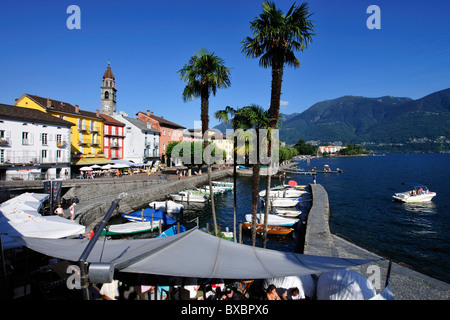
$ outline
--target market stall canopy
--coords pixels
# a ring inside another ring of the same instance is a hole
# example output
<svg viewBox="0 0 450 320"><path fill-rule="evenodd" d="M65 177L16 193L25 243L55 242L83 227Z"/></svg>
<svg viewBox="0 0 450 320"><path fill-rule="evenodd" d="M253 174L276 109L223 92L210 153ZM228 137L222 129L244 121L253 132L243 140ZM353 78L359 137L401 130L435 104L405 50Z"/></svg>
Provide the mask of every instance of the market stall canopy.
<svg viewBox="0 0 450 320"><path fill-rule="evenodd" d="M263 279L273 277L313 274L364 264L374 260L350 259L306 255L265 249L236 243L210 235L195 228L179 234L168 237L149 239L98 241L86 261L93 263L101 262L113 264L115 269L119 271L135 273L183 277L237 279ZM32 250L57 258L72 261L78 261L88 243L87 239L62 239L56 240L21 237L16 239Z"/></svg>

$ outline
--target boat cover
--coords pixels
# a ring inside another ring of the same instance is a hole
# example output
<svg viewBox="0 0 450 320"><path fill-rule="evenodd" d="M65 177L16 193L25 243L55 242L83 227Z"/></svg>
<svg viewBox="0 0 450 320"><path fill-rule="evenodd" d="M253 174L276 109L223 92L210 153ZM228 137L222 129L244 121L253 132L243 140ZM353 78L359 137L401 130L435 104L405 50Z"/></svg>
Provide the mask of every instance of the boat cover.
<svg viewBox="0 0 450 320"><path fill-rule="evenodd" d="M167 237L147 239L98 241L94 246L87 260L91 263L100 261L114 264L115 270L125 272L182 277L236 279L264 279L272 277L313 274L344 268L367 263L374 260L349 259L308 255L265 249L237 243L216 237L195 228L182 233ZM85 239L62 239L54 240L22 237L16 239L32 250L57 258L72 261L77 261L83 252L89 240Z"/></svg>
<svg viewBox="0 0 450 320"><path fill-rule="evenodd" d="M162 211L162 210L150 208L146 208L145 210L144 208L144 220L146 221L150 221L152 217L154 221L158 220L162 220L164 225L168 225L176 223L178 221L174 218L169 216ZM142 221L142 209L131 213L123 214L122 213L122 217L133 220L138 221Z"/></svg>

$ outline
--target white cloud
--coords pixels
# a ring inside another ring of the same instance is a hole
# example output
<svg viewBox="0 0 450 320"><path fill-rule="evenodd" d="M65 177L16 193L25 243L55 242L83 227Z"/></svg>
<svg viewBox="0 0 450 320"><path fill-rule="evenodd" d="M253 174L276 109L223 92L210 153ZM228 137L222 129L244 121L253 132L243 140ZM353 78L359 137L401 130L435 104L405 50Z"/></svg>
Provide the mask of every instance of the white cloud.
<svg viewBox="0 0 450 320"><path fill-rule="evenodd" d="M280 106L288 106L289 104L289 102L287 101L280 100Z"/></svg>

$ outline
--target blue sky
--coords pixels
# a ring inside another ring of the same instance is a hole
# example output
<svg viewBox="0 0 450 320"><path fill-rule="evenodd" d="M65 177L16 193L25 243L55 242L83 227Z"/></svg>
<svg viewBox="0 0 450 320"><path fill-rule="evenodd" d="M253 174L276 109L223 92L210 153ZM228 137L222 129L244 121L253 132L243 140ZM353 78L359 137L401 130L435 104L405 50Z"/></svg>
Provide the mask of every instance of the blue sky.
<svg viewBox="0 0 450 320"><path fill-rule="evenodd" d="M220 90L210 100L210 127L219 123L212 116L213 112L226 106L239 107L254 103L268 109L270 99L271 71L258 66L258 59L248 59L241 52L241 41L250 34L250 21L261 13L261 0L246 0L96 1L73 0L39 1L3 0L0 5L0 103L11 104L25 92L77 104L84 110L94 111L100 108L100 89L102 77L109 59L116 81L118 111L123 110L133 117L139 111L151 110L156 114L191 129L200 118L200 99L186 103L180 98L185 84L176 73L199 48L206 48L225 60L225 65L231 69L231 87ZM309 48L297 54L302 66L296 69L286 67L283 82L281 112L287 114L304 111L316 102L346 95L377 97L386 95L416 98L450 87L450 21L448 17L450 2L446 0L417 1L397 0L310 0L316 34ZM81 8L81 30L70 30L66 27L67 7L74 4ZM378 5L381 10L381 29L368 30L366 22L370 15L366 11L369 5ZM274 1L286 13L293 1Z"/></svg>

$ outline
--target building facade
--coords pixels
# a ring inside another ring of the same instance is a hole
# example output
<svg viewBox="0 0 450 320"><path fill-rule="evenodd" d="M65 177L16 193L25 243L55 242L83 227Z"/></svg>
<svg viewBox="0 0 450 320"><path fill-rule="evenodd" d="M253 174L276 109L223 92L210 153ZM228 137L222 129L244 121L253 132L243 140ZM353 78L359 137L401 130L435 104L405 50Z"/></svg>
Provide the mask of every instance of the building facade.
<svg viewBox="0 0 450 320"><path fill-rule="evenodd" d="M71 128L71 141L70 141L72 157L72 163L75 165L86 165L111 163L104 158L103 149L103 119L100 115L99 110L96 112L81 110L78 105L73 106L69 103L47 98L41 97L37 95L24 94L21 98L17 99L15 105L22 107L29 108L45 112L51 115L65 120L74 124Z"/></svg>
<svg viewBox="0 0 450 320"><path fill-rule="evenodd" d="M125 124L117 120L110 116L103 114L99 115L104 119L103 124L103 147L104 157L107 159L123 159L124 155L124 148L125 128Z"/></svg>
<svg viewBox="0 0 450 320"><path fill-rule="evenodd" d="M71 154L70 150L71 128L75 125L72 123L38 110L8 105L0 104L0 180L41 180L65 178L69 178L71 174Z"/></svg>
<svg viewBox="0 0 450 320"><path fill-rule="evenodd" d="M137 119L130 118L127 113L122 111L112 117L116 120L125 124L124 128L125 134L123 151L124 151L123 159L138 163L147 163L150 161L155 161L159 159L159 131L152 128L150 124Z"/></svg>
<svg viewBox="0 0 450 320"><path fill-rule="evenodd" d="M150 123L152 128L156 130L160 133L159 138L159 156L164 164L165 162L165 157L166 149L169 143L173 141L183 141L183 130L186 128L182 126L167 120L162 117L155 116L149 109L146 113L140 112L137 113L138 119L146 123Z"/></svg>

